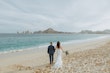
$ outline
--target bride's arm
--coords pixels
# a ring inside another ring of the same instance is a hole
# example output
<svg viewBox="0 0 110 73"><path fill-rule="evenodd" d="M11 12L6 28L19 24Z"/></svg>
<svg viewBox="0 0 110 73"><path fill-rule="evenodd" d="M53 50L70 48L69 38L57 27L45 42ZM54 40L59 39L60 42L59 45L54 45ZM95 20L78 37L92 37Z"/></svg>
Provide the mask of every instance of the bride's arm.
<svg viewBox="0 0 110 73"><path fill-rule="evenodd" d="M63 48L61 47L62 52L64 52Z"/></svg>

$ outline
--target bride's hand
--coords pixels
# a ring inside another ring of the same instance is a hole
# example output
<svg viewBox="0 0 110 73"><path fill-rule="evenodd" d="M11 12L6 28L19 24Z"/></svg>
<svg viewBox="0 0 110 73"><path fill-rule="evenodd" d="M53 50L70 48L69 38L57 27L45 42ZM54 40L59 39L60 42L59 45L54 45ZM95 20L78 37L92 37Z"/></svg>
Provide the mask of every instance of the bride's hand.
<svg viewBox="0 0 110 73"><path fill-rule="evenodd" d="M64 49L63 51L62 49L63 53L65 53Z"/></svg>

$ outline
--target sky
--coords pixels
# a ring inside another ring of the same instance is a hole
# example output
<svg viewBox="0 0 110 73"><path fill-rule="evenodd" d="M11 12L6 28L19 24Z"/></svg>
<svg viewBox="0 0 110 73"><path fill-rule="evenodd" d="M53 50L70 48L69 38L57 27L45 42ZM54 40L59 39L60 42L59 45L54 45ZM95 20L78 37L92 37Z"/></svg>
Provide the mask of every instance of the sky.
<svg viewBox="0 0 110 73"><path fill-rule="evenodd" d="M95 31L100 30L110 29L110 0L0 0L0 33L16 33L18 30L19 32L27 30L32 31L44 30L48 28L52 28L59 31L72 32L78 32L82 30L91 30Z"/></svg>

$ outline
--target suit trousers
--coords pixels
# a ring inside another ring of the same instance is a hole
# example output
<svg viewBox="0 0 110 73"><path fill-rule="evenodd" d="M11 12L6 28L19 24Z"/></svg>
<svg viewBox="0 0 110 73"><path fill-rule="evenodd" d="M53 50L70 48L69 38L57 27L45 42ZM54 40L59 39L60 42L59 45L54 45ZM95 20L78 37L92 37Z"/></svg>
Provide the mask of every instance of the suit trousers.
<svg viewBox="0 0 110 73"><path fill-rule="evenodd" d="M49 54L50 62L50 64L52 64L54 59L54 54Z"/></svg>

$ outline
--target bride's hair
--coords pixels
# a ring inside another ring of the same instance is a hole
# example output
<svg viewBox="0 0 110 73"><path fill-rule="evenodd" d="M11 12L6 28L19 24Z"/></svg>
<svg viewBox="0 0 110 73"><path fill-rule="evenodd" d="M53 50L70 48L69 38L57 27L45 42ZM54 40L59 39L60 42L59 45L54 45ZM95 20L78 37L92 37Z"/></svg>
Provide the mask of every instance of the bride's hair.
<svg viewBox="0 0 110 73"><path fill-rule="evenodd" d="M60 42L58 40L57 44L57 48L60 48Z"/></svg>

